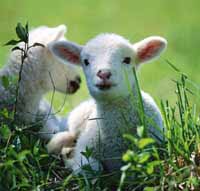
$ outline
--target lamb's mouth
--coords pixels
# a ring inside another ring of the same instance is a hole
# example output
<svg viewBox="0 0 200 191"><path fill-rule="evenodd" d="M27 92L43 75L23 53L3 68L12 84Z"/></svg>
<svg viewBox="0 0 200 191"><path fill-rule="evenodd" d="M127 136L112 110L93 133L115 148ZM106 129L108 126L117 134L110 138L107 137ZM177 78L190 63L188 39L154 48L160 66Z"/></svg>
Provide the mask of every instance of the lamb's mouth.
<svg viewBox="0 0 200 191"><path fill-rule="evenodd" d="M103 90L108 90L112 88L112 87L117 85L110 83L100 83L95 85L98 89Z"/></svg>

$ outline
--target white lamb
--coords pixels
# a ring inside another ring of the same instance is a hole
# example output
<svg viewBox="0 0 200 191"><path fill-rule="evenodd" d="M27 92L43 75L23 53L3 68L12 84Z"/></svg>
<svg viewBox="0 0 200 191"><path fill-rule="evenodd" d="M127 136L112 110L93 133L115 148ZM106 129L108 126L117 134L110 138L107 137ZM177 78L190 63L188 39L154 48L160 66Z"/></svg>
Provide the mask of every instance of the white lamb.
<svg viewBox="0 0 200 191"><path fill-rule="evenodd" d="M51 44L51 51L58 57L69 62L82 65L86 77L88 88L93 99L87 101L82 103L69 115L67 124L69 131L56 134L48 144L48 150L51 152L59 152L64 147L68 147L70 134L78 138L74 150L72 159L66 162L74 171L79 170L81 166L89 163L94 170L99 170L99 160L106 171L110 171L115 170L120 168L122 164L121 159L122 154L127 150L127 145L123 138L124 133L136 134L136 127L142 125L141 120L142 116L140 116L141 106L139 101L139 95L137 91L135 79L133 73L133 67L137 68L142 63L147 62L159 56L165 48L167 44L166 40L160 37L149 37L137 43L132 44L127 40L120 36L115 34L101 34L88 42L84 47L70 42L56 42ZM157 140L162 139L162 133L163 127L162 118L159 110L153 99L147 93L141 92L145 116L145 121L148 135L153 137ZM85 151L86 147L93 148L92 158L89 161L80 153Z"/></svg>
<svg viewBox="0 0 200 191"><path fill-rule="evenodd" d="M79 89L80 82L80 78L77 67L68 64L64 64L61 60L54 56L49 49L49 43L56 42L61 40L65 40L66 27L65 25L61 25L54 28L50 28L45 26L42 26L32 30L29 34L29 46L30 46L37 42L42 44L46 47L37 46L32 48L28 50L28 56L25 60L22 72L22 76L19 88L19 92L17 108L17 112L20 120L25 123L29 124L37 121L35 120L42 117L44 123L44 127L40 132L43 137L49 138L53 135L51 134L57 132L62 128L62 122L60 118L52 115L51 107L49 103L47 103L43 97L46 93L54 90L62 93L66 93L71 94L75 92ZM11 97L14 92L8 91L4 88L1 82L1 76L11 76L18 75L20 69L21 61L21 53L18 49L9 55L8 61L6 65L0 70L0 99L2 103ZM25 46L21 43L17 45L22 48ZM1 109L1 103L0 106Z"/></svg>

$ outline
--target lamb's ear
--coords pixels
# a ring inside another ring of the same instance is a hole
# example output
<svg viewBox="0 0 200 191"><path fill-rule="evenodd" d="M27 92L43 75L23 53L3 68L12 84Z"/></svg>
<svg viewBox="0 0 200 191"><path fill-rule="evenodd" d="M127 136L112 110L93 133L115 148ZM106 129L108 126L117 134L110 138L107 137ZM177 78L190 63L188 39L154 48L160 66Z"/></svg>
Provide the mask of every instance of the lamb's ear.
<svg viewBox="0 0 200 191"><path fill-rule="evenodd" d="M56 41L58 42L53 42L48 45L49 50L51 51L53 55L54 55L60 59L62 59L64 61L69 62L73 64L80 65L80 55L82 48L82 46L76 44L68 41Z"/></svg>
<svg viewBox="0 0 200 191"><path fill-rule="evenodd" d="M67 28L66 25L62 24L63 25L60 25L54 28L52 28L52 41L54 41L64 38L65 33L67 32Z"/></svg>
<svg viewBox="0 0 200 191"><path fill-rule="evenodd" d="M166 47L167 46L167 42L164 38L156 36L154 37L149 37L133 45L133 47L136 53L136 64L139 64L151 61L152 59L156 59Z"/></svg>

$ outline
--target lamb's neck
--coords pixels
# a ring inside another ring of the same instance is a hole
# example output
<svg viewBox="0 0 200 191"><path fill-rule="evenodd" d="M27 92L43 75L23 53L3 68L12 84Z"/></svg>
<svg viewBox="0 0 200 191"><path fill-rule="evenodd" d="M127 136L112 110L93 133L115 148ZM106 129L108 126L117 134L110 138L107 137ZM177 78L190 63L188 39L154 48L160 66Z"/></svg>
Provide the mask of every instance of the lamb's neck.
<svg viewBox="0 0 200 191"><path fill-rule="evenodd" d="M22 116L24 121L29 123L34 121L37 116L37 114L39 107L40 102L43 96L46 92L43 90L38 86L32 82L28 81L21 81L19 89L18 99L17 110Z"/></svg>
<svg viewBox="0 0 200 191"><path fill-rule="evenodd" d="M113 131L113 128L120 130L120 132L123 128L124 130L128 127L134 127L134 130L138 123L139 125L138 108L138 104L139 104L138 100L138 96L134 95L128 95L128 96L111 101L107 102L105 101L97 102L97 109L98 113L97 114L98 118L100 118L101 122L101 130L105 132L106 133L108 133L108 131Z"/></svg>
<svg viewBox="0 0 200 191"><path fill-rule="evenodd" d="M18 98L17 111L20 115L21 114L20 118L29 123L34 121L35 118L38 111L39 105L43 95L48 91L45 87L47 86L45 80L48 74L47 73L45 69L44 59L41 55L44 53L41 50L39 53L37 49L31 49L28 54L28 58L26 58L24 62L23 67L21 74L21 80L19 86ZM12 53L12 55L9 61L8 62L8 66L4 69L6 70L8 75L14 75L14 74L18 75L20 70L21 62L20 52L16 51L16 52Z"/></svg>
<svg viewBox="0 0 200 191"><path fill-rule="evenodd" d="M22 116L21 116L25 122L34 122L34 121L37 116L37 114L39 107L40 102L44 94L48 92L43 89L42 87L42 83L37 79L41 79L40 78L30 74L31 75L26 75L22 74L22 79L20 82L18 95L18 99L17 110Z"/></svg>

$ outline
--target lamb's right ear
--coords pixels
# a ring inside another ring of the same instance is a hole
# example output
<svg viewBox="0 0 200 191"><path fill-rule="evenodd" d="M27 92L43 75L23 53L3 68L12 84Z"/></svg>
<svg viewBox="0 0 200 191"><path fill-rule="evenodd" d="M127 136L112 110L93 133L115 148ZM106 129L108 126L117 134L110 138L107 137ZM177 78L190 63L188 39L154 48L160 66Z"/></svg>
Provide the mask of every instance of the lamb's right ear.
<svg viewBox="0 0 200 191"><path fill-rule="evenodd" d="M167 45L167 41L163 38L158 36L151 36L133 45L134 51L135 49L136 57L136 64L138 65L142 63L149 62L154 59L158 58L160 55L165 49Z"/></svg>
<svg viewBox="0 0 200 191"><path fill-rule="evenodd" d="M79 45L72 42L66 41L56 41L58 42L53 42L48 45L49 50L51 51L53 55L54 55L60 59L63 59L61 60L69 62L73 64L79 65L81 64L80 59L80 54L83 47Z"/></svg>

